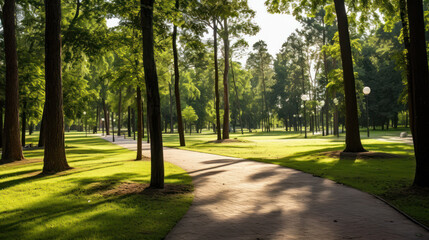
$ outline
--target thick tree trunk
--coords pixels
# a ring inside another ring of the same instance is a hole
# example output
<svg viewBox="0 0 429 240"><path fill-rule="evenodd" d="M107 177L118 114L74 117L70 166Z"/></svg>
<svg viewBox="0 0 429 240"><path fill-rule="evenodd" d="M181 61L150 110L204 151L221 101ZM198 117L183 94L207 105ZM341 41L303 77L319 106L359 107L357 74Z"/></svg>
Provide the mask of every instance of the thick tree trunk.
<svg viewBox="0 0 429 240"><path fill-rule="evenodd" d="M185 146L185 141L183 123L180 94L179 85L180 76L178 62L177 41L177 27L178 26L174 25L173 32L173 48L174 66L175 88L176 110L178 127L180 146ZM176 11L179 11L179 0L176 0L175 5Z"/></svg>
<svg viewBox="0 0 429 240"><path fill-rule="evenodd" d="M127 121L128 119L127 123L128 137L131 137L131 106L128 106L128 117Z"/></svg>
<svg viewBox="0 0 429 240"><path fill-rule="evenodd" d="M416 0L414 1L407 1L409 23L410 29L410 60L412 77L413 107L413 120L412 124L414 129L414 146L416 162L416 169L414 183L415 186L425 187L429 187L429 137L429 112L427 111L429 108L429 78L427 57L425 33L425 25L423 11L423 5L422 0Z"/></svg>
<svg viewBox="0 0 429 240"><path fill-rule="evenodd" d="M64 127L63 104L62 82L61 61L61 0L45 0L46 21L45 38L45 74L46 118L45 141L44 162L43 173L54 173L66 170L70 168L68 165L66 158L64 142Z"/></svg>
<svg viewBox="0 0 429 240"><path fill-rule="evenodd" d="M2 21L3 25L5 51L6 71L6 79L5 112L4 135L4 142L2 150L2 156L1 163L6 163L24 159L21 145L19 129L19 91L18 68L17 45L15 31L15 0L5 0L3 8L3 17Z"/></svg>
<svg viewBox="0 0 429 240"><path fill-rule="evenodd" d="M121 136L121 127L122 121L121 123L122 119L121 120L122 112L122 89L120 89L119 92L118 115L118 123L117 127L118 131L117 136ZM113 127L113 124L112 125Z"/></svg>
<svg viewBox="0 0 429 240"><path fill-rule="evenodd" d="M102 101L104 116L104 120L105 118L104 125L106 133L106 135L110 135L109 126L109 119L107 107L105 101L104 97L103 99L102 97Z"/></svg>
<svg viewBox="0 0 429 240"><path fill-rule="evenodd" d="M143 123L143 116L142 112L143 112L142 108L141 91L140 87L137 87L137 97L136 102L137 106L137 153L136 160L142 160L142 140L143 136L142 135L144 127L142 123Z"/></svg>
<svg viewBox="0 0 429 240"><path fill-rule="evenodd" d="M224 35L223 39L224 43L224 76L223 80L224 90L224 111L223 132L223 136L222 134L223 139L229 139L229 107L229 56L229 52L230 48L229 43L229 38L228 23L226 17L224 20Z"/></svg>
<svg viewBox="0 0 429 240"><path fill-rule="evenodd" d="M216 20L214 17L213 21L213 25L214 45L214 54L215 74L215 101L216 121L216 126L217 140L221 140L220 115L220 105L219 86L219 82L218 61L218 56L217 35L217 27Z"/></svg>
<svg viewBox="0 0 429 240"><path fill-rule="evenodd" d="M361 144L359 128L358 117L355 83L352 57L351 53L350 36L349 37L348 22L345 7L344 0L334 0L337 17L340 43L341 55L343 71L346 112L346 146L343 152L364 152L366 151Z"/></svg>
<svg viewBox="0 0 429 240"><path fill-rule="evenodd" d="M164 188L164 166L161 122L160 99L158 81L154 56L154 42L153 29L153 8L154 0L141 0L142 33L143 37L143 58L145 78L147 96L147 100L150 137L151 139L150 143L151 147L151 175L150 188Z"/></svg>
<svg viewBox="0 0 429 240"><path fill-rule="evenodd" d="M23 102L23 106L21 116L22 117L21 122L21 143L24 148L26 144L26 137L25 139L26 129L26 121L27 123L26 116L26 104L27 103Z"/></svg>

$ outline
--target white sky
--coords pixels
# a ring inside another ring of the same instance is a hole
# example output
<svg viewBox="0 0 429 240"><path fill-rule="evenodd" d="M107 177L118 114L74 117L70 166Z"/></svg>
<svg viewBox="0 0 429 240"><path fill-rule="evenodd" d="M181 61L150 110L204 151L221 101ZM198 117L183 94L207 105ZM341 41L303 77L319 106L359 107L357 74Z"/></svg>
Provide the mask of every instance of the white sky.
<svg viewBox="0 0 429 240"><path fill-rule="evenodd" d="M297 22L293 16L284 14L270 14L268 13L264 4L265 0L249 0L249 4L250 8L256 11L256 15L254 21L260 28L260 32L255 36L245 37L249 44L248 52L250 52L254 43L260 40L264 40L267 44L269 52L273 57L280 51L282 44L286 41L288 36L292 33L298 28L302 28L299 22ZM116 26L120 21L117 19L108 19L106 24L110 27ZM247 58L245 54L242 59L237 59L244 64Z"/></svg>

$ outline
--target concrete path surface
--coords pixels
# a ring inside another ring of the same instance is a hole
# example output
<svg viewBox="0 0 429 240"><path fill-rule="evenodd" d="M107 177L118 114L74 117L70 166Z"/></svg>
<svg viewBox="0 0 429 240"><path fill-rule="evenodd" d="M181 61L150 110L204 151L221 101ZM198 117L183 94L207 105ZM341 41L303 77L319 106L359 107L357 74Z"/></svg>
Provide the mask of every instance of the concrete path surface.
<svg viewBox="0 0 429 240"><path fill-rule="evenodd" d="M427 231L406 218L381 201L370 195L328 180L276 165L216 155L169 148L165 148L164 153L165 160L183 168L192 176L195 187L195 197L192 205L189 210L168 235L166 239L200 240L221 239L334 239L384 239L388 240L399 239L429 239L429 235ZM136 150L136 143L131 139L126 139L116 138L116 144L132 150ZM149 144L143 143L143 155L149 156ZM104 138L110 141L109 137Z"/></svg>

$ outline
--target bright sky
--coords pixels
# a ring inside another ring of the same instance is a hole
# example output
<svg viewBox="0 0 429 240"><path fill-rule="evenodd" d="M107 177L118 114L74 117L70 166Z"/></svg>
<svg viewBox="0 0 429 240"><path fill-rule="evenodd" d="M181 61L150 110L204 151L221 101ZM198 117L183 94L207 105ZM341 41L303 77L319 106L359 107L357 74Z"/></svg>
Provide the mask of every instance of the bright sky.
<svg viewBox="0 0 429 240"><path fill-rule="evenodd" d="M292 33L298 28L302 28L299 22L297 22L293 16L284 14L270 14L268 13L264 4L265 0L249 0L249 4L250 8L256 11L256 16L254 21L260 28L260 32L255 36L247 37L246 39L249 44L249 52L251 51L254 43L260 40L264 40L267 44L269 52L274 58L281 48L282 44L286 41L288 36ZM106 24L110 27L116 26L119 23L118 19L108 19ZM245 63L248 55L244 55L242 59L239 59L240 62Z"/></svg>

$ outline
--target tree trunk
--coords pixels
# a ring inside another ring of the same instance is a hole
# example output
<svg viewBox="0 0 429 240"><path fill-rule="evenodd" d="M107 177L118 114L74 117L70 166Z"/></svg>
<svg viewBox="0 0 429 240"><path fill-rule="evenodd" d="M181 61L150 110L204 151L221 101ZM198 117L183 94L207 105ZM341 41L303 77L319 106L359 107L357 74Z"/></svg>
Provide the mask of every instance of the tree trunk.
<svg viewBox="0 0 429 240"><path fill-rule="evenodd" d="M118 123L117 127L118 131L117 136L121 136L121 122L122 118L121 120L122 112L122 89L120 89L119 92L119 97L118 114ZM113 124L112 125L113 127Z"/></svg>
<svg viewBox="0 0 429 240"><path fill-rule="evenodd" d="M186 146L185 141L183 123L180 94L179 85L180 76L178 62L177 41L177 27L178 26L174 25L173 34L173 48L174 66L175 88L176 110L178 127L180 146ZM179 11L179 0L176 0L175 5L176 11Z"/></svg>
<svg viewBox="0 0 429 240"><path fill-rule="evenodd" d="M46 21L45 38L45 72L46 120L46 129L43 173L54 173L66 170L70 168L68 165L66 158L64 142L64 127L63 104L62 79L61 64L61 0L45 0Z"/></svg>
<svg viewBox="0 0 429 240"><path fill-rule="evenodd" d="M154 0L141 0L142 33L143 37L143 57L145 80L146 85L149 126L151 150L151 175L150 188L164 188L164 174L163 151L161 122L160 99L158 81L154 56L153 16L153 8Z"/></svg>
<svg viewBox="0 0 429 240"><path fill-rule="evenodd" d="M46 126L46 102L44 105L42 117L40 128L39 137L38 147L40 148L45 146L45 140L46 132L45 134Z"/></svg>
<svg viewBox="0 0 429 240"><path fill-rule="evenodd" d="M142 108L141 91L140 87L137 87L137 97L136 102L137 106L137 153L136 160L142 160L142 138L143 138L142 134L144 130L143 121L143 116L142 112L143 112Z"/></svg>
<svg viewBox="0 0 429 240"><path fill-rule="evenodd" d="M128 137L131 137L131 106L128 106L128 116L127 123Z"/></svg>
<svg viewBox="0 0 429 240"><path fill-rule="evenodd" d="M172 89L171 83L169 83L169 98L170 102L169 106L170 110L170 133L174 133L173 115L173 104L172 91L171 87Z"/></svg>
<svg viewBox="0 0 429 240"><path fill-rule="evenodd" d="M102 98L103 109L104 113L104 119L105 119L104 123L106 134L106 135L110 135L109 126L109 118L107 108L105 101L105 100L106 99Z"/></svg>
<svg viewBox="0 0 429 240"><path fill-rule="evenodd" d="M412 75L413 109L413 120L412 125L415 130L413 134L414 142L414 147L416 162L416 169L414 183L415 186L425 187L429 187L429 148L427 147L429 144L429 120L429 114L426 109L429 109L429 78L427 57L425 33L425 26L422 0L416 0L414 1L407 1L409 23L410 29L410 54Z"/></svg>
<svg viewBox="0 0 429 240"><path fill-rule="evenodd" d="M0 149L3 145L3 103L4 102L0 101Z"/></svg>
<svg viewBox="0 0 429 240"><path fill-rule="evenodd" d="M355 81L353 67L353 62L351 52L350 39L348 27L348 22L345 7L344 0L334 0L337 17L340 43L341 55L343 71L346 112L346 147L343 152L364 152L366 151L361 144L359 128L357 108Z"/></svg>
<svg viewBox="0 0 429 240"><path fill-rule="evenodd" d="M21 143L24 148L26 144L26 137L25 139L26 129L26 121L27 123L26 116L26 102L23 102L23 106L21 116L22 116L21 127Z"/></svg>
<svg viewBox="0 0 429 240"><path fill-rule="evenodd" d="M213 21L213 25L214 45L214 54L215 74L215 100L216 120L216 126L217 140L221 140L220 119L220 107L219 86L219 82L218 61L218 56L217 35L217 27L216 20L214 17Z"/></svg>
<svg viewBox="0 0 429 240"><path fill-rule="evenodd" d="M224 114L223 129L223 133L222 138L225 139L229 139L229 125L230 127L229 120L229 78L228 80L229 74L229 52L230 48L229 43L229 35L227 18L224 18L224 35L223 39L224 43L224 76L223 80L224 90Z"/></svg>
<svg viewBox="0 0 429 240"><path fill-rule="evenodd" d="M6 67L6 83L5 87L6 91L5 100L5 112L4 135L4 145L2 149L2 156L1 163L6 163L24 159L20 140L19 125L19 91L18 68L17 45L15 31L15 0L5 0L3 8L3 17L2 22L4 34L4 41L5 49L4 47Z"/></svg>
<svg viewBox="0 0 429 240"><path fill-rule="evenodd" d="M408 26L406 10L406 4L405 0L400 0L400 14L402 25L402 30L404 41L404 46L406 50L406 55L405 57L407 82L408 98L408 105L410 116L410 129L414 140L415 133L414 126L413 121L414 123L414 114L413 110L414 106L413 85L413 81L411 65L410 52L410 44Z"/></svg>
<svg viewBox="0 0 429 240"><path fill-rule="evenodd" d="M95 128L95 132L96 134L98 130L100 125L99 122L100 122L99 117L99 104L97 100L96 118L96 122L95 126L96 124Z"/></svg>

